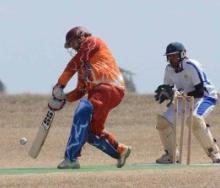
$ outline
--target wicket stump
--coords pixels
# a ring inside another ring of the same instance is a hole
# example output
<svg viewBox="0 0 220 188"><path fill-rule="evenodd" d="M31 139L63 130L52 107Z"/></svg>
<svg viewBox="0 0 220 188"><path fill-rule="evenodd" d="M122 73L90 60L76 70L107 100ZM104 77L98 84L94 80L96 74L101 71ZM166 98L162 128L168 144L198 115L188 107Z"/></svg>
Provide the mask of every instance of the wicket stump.
<svg viewBox="0 0 220 188"><path fill-rule="evenodd" d="M193 119L194 101L194 97L190 96L178 95L174 98L174 126L173 128L174 132L173 145L173 163L176 163L176 158L177 138L177 126L179 122L179 115L181 118L180 137L180 142L179 146L180 148L179 159L179 163L182 164L183 147L184 133L184 128L186 124L186 118L188 113L189 122L188 129L187 151L187 165L189 165L191 161L191 151L192 129ZM179 105L181 101L181 112L179 112Z"/></svg>

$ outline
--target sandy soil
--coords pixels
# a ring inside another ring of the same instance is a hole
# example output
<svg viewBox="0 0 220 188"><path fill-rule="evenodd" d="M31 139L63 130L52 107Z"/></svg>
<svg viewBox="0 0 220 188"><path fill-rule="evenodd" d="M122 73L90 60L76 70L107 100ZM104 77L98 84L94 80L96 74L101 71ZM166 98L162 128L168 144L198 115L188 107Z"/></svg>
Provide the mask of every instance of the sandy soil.
<svg viewBox="0 0 220 188"><path fill-rule="evenodd" d="M15 168L52 167L56 167L59 162L62 158L69 132L72 119L72 114L76 104L69 104L61 111L56 114L54 122L44 146L40 155L36 160L30 158L27 154L29 148L43 117L47 110L47 104L48 96L32 95L19 95L17 96L0 96L0 130L1 134L0 141L1 145L0 154L1 157L0 164L1 169L10 168ZM0 175L0 187L160 187L219 187L220 177L219 179L220 171L218 167L196 168L169 169L156 169L109 171L103 172L66 172L43 174L7 175ZM165 109L165 105L159 105L155 103L152 96L147 96L127 95L121 105L112 111L106 123L106 129L115 134L119 141L132 146L132 152L130 157L127 162L128 164L143 163L153 163L163 152L155 126L155 122L156 114L161 112ZM82 156L80 159L81 166L94 165L113 165L116 161L110 158L90 145L86 144L82 152ZM206 156L195 139L193 137L192 150L192 163L211 163L210 159ZM220 109L218 105L207 120L212 125L211 128L216 139L220 141ZM28 139L28 143L23 146L19 144L19 139L24 136ZM184 153L183 159L185 163L186 154Z"/></svg>

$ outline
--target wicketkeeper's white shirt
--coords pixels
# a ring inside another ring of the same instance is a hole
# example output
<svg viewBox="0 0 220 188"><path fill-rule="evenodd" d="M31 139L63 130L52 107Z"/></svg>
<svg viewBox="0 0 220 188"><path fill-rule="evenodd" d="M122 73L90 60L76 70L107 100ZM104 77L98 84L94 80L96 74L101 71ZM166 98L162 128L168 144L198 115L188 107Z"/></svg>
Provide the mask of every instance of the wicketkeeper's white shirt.
<svg viewBox="0 0 220 188"><path fill-rule="evenodd" d="M201 64L197 61L190 59L185 58L182 62L181 62L183 70L180 72L176 73L169 63L165 68L164 84L175 86L177 90L184 91L182 92L187 93L195 90L194 86L200 83L204 83L204 96L209 97L216 99L217 99L217 92L214 86L208 79L202 68Z"/></svg>

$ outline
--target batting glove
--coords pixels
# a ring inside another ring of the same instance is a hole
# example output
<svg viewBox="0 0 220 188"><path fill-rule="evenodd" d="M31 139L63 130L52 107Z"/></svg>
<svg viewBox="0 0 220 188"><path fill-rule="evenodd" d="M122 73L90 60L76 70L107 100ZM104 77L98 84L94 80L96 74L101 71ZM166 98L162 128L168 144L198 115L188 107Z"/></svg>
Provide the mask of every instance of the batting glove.
<svg viewBox="0 0 220 188"><path fill-rule="evenodd" d="M64 106L66 102L66 100L65 99L61 100L54 98L53 98L49 101L48 106L49 108L54 111L58 111L62 109Z"/></svg>
<svg viewBox="0 0 220 188"><path fill-rule="evenodd" d="M61 84L56 84L53 88L52 92L52 96L57 99L62 100L66 99L66 95L65 95L63 90L64 88L64 86L59 85Z"/></svg>

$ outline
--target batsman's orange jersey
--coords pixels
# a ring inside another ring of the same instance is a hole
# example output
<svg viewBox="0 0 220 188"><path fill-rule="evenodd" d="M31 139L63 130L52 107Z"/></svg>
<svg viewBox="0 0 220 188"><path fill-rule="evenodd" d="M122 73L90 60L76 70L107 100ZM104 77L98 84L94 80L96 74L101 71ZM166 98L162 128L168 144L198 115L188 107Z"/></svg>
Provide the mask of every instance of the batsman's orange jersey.
<svg viewBox="0 0 220 188"><path fill-rule="evenodd" d="M76 55L75 55L67 65L64 71L58 80L58 84L65 86L74 74L78 72L78 81L77 88L68 94L67 93L67 97L69 101L73 101L78 99L82 97L86 92L93 89L97 85L101 83L106 83L111 84L124 89L124 81L121 73L117 65L115 60L107 46L104 41L94 36L90 36L85 39Z"/></svg>

